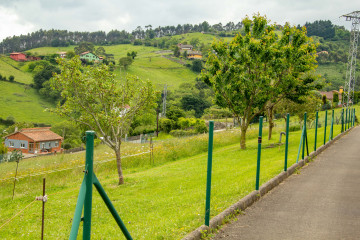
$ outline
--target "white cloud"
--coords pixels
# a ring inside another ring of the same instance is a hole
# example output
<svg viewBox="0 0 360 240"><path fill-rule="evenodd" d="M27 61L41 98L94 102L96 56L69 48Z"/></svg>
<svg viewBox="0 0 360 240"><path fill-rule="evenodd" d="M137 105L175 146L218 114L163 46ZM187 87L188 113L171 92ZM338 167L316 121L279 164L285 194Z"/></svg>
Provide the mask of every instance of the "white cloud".
<svg viewBox="0 0 360 240"><path fill-rule="evenodd" d="M21 18L19 18L19 17L15 11L0 6L0 40L5 38L9 36L25 34L35 30L35 29L34 25L29 22L23 22Z"/></svg>

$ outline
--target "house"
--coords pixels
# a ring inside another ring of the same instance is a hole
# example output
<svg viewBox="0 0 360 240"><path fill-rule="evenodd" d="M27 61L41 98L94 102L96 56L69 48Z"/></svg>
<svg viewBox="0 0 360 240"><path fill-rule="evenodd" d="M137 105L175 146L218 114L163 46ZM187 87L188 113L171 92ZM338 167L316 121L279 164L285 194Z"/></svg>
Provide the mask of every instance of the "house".
<svg viewBox="0 0 360 240"><path fill-rule="evenodd" d="M80 54L80 59L85 60L89 62L100 62L103 60L101 59L96 55L88 51L89 52L84 52Z"/></svg>
<svg viewBox="0 0 360 240"><path fill-rule="evenodd" d="M193 46L191 45L184 45L180 43L177 45L179 48L180 52L183 51L192 51L193 50Z"/></svg>
<svg viewBox="0 0 360 240"><path fill-rule="evenodd" d="M10 54L10 58L11 58L16 61L27 61L27 58L25 54L24 53L14 52Z"/></svg>
<svg viewBox="0 0 360 240"><path fill-rule="evenodd" d="M187 54L187 58L190 59L202 59L202 53L198 51L188 51Z"/></svg>
<svg viewBox="0 0 360 240"><path fill-rule="evenodd" d="M10 151L15 150L20 150L24 153L38 154L45 153L52 153L61 152L61 143L63 140L63 138L50 130L50 127L43 127L41 128L26 128L15 132L9 135L5 136L4 144Z"/></svg>
<svg viewBox="0 0 360 240"><path fill-rule="evenodd" d="M338 93L339 99L338 105L340 105L342 101L342 94L343 90L341 86L340 88L340 91L334 90L326 92L322 92L322 90L320 93L322 96L325 95L327 100L331 102L333 102L333 97L334 93Z"/></svg>
<svg viewBox="0 0 360 240"><path fill-rule="evenodd" d="M62 58L66 58L66 52L57 52L58 55L59 53L59 57Z"/></svg>

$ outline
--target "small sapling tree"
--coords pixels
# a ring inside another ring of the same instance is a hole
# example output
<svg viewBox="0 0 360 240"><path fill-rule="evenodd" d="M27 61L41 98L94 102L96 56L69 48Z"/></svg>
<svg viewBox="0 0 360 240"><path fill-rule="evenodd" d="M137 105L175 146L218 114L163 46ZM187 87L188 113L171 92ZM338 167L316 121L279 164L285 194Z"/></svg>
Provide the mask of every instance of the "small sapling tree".
<svg viewBox="0 0 360 240"><path fill-rule="evenodd" d="M149 109L154 108L155 96L155 92L150 82L145 82L134 76L128 76L120 83L115 80L114 74L110 71L108 66L104 65L82 67L79 58L73 58L70 60L58 59L61 70L61 74L56 74L52 80L53 87L60 89L62 98L66 101L61 105L60 103L53 111L62 116L66 117L71 120L86 126L90 129L95 131L98 138L115 152L118 172L118 184L124 184L122 169L121 156L121 138L127 134L134 118Z"/></svg>

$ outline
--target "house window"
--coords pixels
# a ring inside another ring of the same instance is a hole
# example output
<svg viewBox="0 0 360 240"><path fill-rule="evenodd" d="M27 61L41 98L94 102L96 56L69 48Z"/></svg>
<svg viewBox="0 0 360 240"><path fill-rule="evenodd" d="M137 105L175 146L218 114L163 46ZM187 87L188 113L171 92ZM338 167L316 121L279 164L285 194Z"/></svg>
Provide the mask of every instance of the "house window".
<svg viewBox="0 0 360 240"><path fill-rule="evenodd" d="M14 142L13 141L9 141L9 145L10 147L14 147Z"/></svg>
<svg viewBox="0 0 360 240"><path fill-rule="evenodd" d="M57 142L55 142L55 147L58 147L59 145L59 143Z"/></svg>
<svg viewBox="0 0 360 240"><path fill-rule="evenodd" d="M25 143L20 143L20 148L25 148Z"/></svg>

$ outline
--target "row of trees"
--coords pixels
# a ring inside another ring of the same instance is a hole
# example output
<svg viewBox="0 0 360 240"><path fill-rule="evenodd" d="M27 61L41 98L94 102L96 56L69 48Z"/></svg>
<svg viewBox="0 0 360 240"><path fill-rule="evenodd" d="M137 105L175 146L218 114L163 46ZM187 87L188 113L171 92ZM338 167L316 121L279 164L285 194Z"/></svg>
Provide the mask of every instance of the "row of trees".
<svg viewBox="0 0 360 240"><path fill-rule="evenodd" d="M14 36L4 39L0 44L0 49L5 53L21 51L25 51L29 49L40 47L49 46L57 47L62 46L75 45L81 42L89 42L98 45L127 44L133 42L137 39L152 39L166 36L170 36L193 32L227 31L231 31L238 30L242 27L242 23L240 22L236 24L232 22L222 25L221 23L211 26L208 22L204 21L203 23L192 25L193 24L188 24L173 26L158 27L153 29L151 25L148 25L143 28L139 26L134 30L131 33L126 31L112 30L107 33L103 31L89 32L73 32L65 30L57 30L53 29L49 30L43 30L41 29L35 32L29 33L26 35Z"/></svg>

